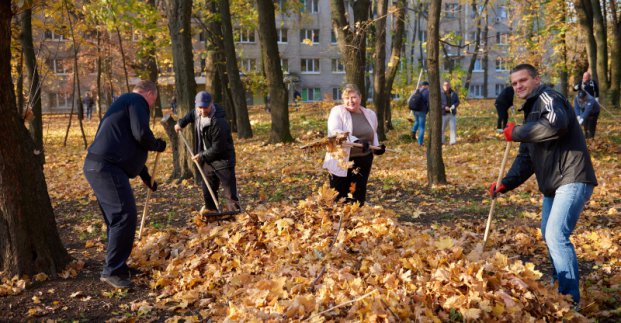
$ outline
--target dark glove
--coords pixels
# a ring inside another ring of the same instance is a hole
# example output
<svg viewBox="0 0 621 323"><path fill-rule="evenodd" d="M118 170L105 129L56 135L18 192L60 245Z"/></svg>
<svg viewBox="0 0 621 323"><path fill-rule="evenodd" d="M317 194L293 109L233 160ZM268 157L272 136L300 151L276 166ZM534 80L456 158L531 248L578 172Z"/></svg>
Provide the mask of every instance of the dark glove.
<svg viewBox="0 0 621 323"><path fill-rule="evenodd" d="M355 143L361 144L364 145L360 148L362 148L362 152L365 153L369 152L369 142L367 141L360 140L356 140Z"/></svg>
<svg viewBox="0 0 621 323"><path fill-rule="evenodd" d="M502 184L498 187L496 187L496 182L492 183L488 191L489 191L489 195L493 198L495 198L498 193L503 193L507 192L507 188L501 183Z"/></svg>
<svg viewBox="0 0 621 323"><path fill-rule="evenodd" d="M158 186L157 182L153 181L151 176L148 172L148 168L145 166L139 175L144 184L152 191L156 191L158 187Z"/></svg>
<svg viewBox="0 0 621 323"><path fill-rule="evenodd" d="M163 140L159 138L157 140L156 138L155 151L159 152L163 152L166 148L166 142Z"/></svg>
<svg viewBox="0 0 621 323"><path fill-rule="evenodd" d="M507 142L508 140L509 142L513 141L512 137L512 133L515 126L515 123L511 122L509 122L503 132Z"/></svg>
<svg viewBox="0 0 621 323"><path fill-rule="evenodd" d="M381 149L373 150L373 154L376 155L382 155L384 154L386 150L386 146L383 144L379 146L380 148Z"/></svg>

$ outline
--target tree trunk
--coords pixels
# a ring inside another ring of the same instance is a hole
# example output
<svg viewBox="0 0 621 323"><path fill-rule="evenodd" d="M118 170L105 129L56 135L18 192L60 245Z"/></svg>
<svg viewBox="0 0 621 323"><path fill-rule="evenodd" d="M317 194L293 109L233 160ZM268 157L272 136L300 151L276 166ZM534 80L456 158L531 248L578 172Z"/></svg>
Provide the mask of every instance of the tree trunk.
<svg viewBox="0 0 621 323"><path fill-rule="evenodd" d="M610 24L612 32L611 59L611 84L609 93L611 105L617 107L621 106L621 65L621 13L618 8L616 8L614 0L609 0L610 15L613 17Z"/></svg>
<svg viewBox="0 0 621 323"><path fill-rule="evenodd" d="M598 80L597 67L597 48L596 41L594 36L593 21L593 16L592 9L590 4L590 0L574 0L573 3L577 14L578 22L581 27L583 32L587 37L587 41L586 46L589 65L591 70L591 74L593 79Z"/></svg>
<svg viewBox="0 0 621 323"><path fill-rule="evenodd" d="M180 142L179 137L174 128L176 122L173 117L168 113L160 122L162 126L165 130L168 136L171 143L171 150L173 158L173 171L167 181L172 181L178 178L181 172L179 158L180 154L187 154L184 146L180 152L179 148Z"/></svg>
<svg viewBox="0 0 621 323"><path fill-rule="evenodd" d="M102 61L101 40L101 35L98 27L96 30L97 43L97 47L96 52L97 50L96 66L97 70L96 81L96 87L97 97L96 99L97 111L100 122L102 118Z"/></svg>
<svg viewBox="0 0 621 323"><path fill-rule="evenodd" d="M440 91L435 91L431 90L429 99L430 119L430 139L427 146L427 164L428 184L430 188L437 184L446 184L445 168L442 155L442 136L441 127L442 123ZM427 29L428 33L427 49L428 57L427 55L430 89L440 89L439 48L439 29L440 13L442 2L441 0L432 0L430 5L429 12Z"/></svg>
<svg viewBox="0 0 621 323"><path fill-rule="evenodd" d="M568 97L569 82L568 81L569 76L567 48L566 33L566 29L562 29L559 31L560 53L560 70L559 74L560 84L561 93L566 97ZM565 26L567 23L567 5L564 1L560 3L562 14L558 15L558 22L561 26Z"/></svg>
<svg viewBox="0 0 621 323"><path fill-rule="evenodd" d="M191 17L192 1L182 0L166 0L166 12L168 19L168 26L171 38L173 58L173 67L175 75L175 90L179 115L183 116L194 109L194 101L197 88L194 76L193 57L191 37ZM197 170L194 170L193 162L186 153L180 153L179 157L181 173L179 179L188 178L194 174L195 181L199 182L199 175ZM195 138L196 134L192 127L186 127L183 131L188 139L191 147L194 147ZM183 147L183 143L178 144Z"/></svg>
<svg viewBox="0 0 621 323"><path fill-rule="evenodd" d="M33 42L32 27L32 10L29 8L23 11L20 19L22 28L21 39L22 49L23 55L28 72L29 90L28 108L31 108L34 116L33 121L29 124L29 129L34 141L35 149L40 152L37 156L40 160L41 165L45 163L44 149L43 144L42 117L41 92L41 82L39 76Z"/></svg>
<svg viewBox="0 0 621 323"><path fill-rule="evenodd" d="M288 142L293 141L290 131L287 90L283 80L283 75L281 67L276 35L277 35L275 19L275 8L272 0L257 0L257 9L259 17L259 33L264 66L266 73L266 78L269 90L271 113L271 127L269 143Z"/></svg>
<svg viewBox="0 0 621 323"><path fill-rule="evenodd" d="M42 271L54 276L63 270L71 259L63 246L58 233L51 203L48 193L42 166L33 154L35 144L23 124L23 120L17 112L14 90L11 77L10 54L11 42L11 1L3 0L0 3L0 115L0 135L2 139L0 150L0 191L2 198L0 202L0 271L4 271L9 277L15 275L32 275Z"/></svg>
<svg viewBox="0 0 621 323"><path fill-rule="evenodd" d="M469 92L470 84L472 79L472 75L476 61L477 60L481 42L482 22L482 18L483 12L486 12L488 0L484 2L483 8L481 12L479 12L477 6L477 1L473 0L471 4L472 10L477 13L475 17L476 25L474 51L471 58L466 74L466 78L464 88Z"/></svg>
<svg viewBox="0 0 621 323"><path fill-rule="evenodd" d="M393 14L393 21L395 21L395 27L392 36L391 54L386 73L385 94L386 92L384 106L385 108L386 130L393 130L392 122L392 118L391 95L394 82L399 67L401 55L403 49L405 25L405 14L407 5L406 0L399 0L395 3L396 9Z"/></svg>
<svg viewBox="0 0 621 323"><path fill-rule="evenodd" d="M229 84L229 90L231 94L235 109L238 138L251 138L253 135L249 119L248 110L246 102L246 92L243 84L241 80L237 62L233 33L230 9L230 5L228 0L219 0L219 9L222 21L221 25L223 37L224 52L226 56L226 65ZM279 56L277 51L277 58Z"/></svg>
<svg viewBox="0 0 621 323"><path fill-rule="evenodd" d="M483 42L484 48L481 63L483 71L482 97L487 99L488 95L489 71L488 64L489 66L489 40L488 36L489 30L489 25L488 23L489 19L487 12L484 15L484 19L485 23L483 27L482 36L485 41Z"/></svg>
<svg viewBox="0 0 621 323"><path fill-rule="evenodd" d="M590 0L593 14L593 29L597 51L597 64L595 68L597 71L597 78L594 78L598 81L600 101L601 101L605 104L609 104L611 102L605 102L608 97L607 92L610 85L608 74L608 54L607 31L602 13L602 11L599 0Z"/></svg>
<svg viewBox="0 0 621 323"><path fill-rule="evenodd" d="M125 78L126 90L128 92L130 92L129 80L127 66L125 54L123 45L123 41L120 30L117 25L116 30L117 36L119 43L119 47L121 55L122 60L122 64Z"/></svg>
<svg viewBox="0 0 621 323"><path fill-rule="evenodd" d="M386 69L386 25L388 0L377 0L377 16L375 20L375 64L373 73L374 83L373 81L374 93L373 100L375 107L378 120L378 125L377 134L380 141L386 140L385 129L385 106L386 98L385 85L386 77L385 73Z"/></svg>
<svg viewBox="0 0 621 323"><path fill-rule="evenodd" d="M147 75L148 75L147 79L155 83L158 88L159 93L158 76L159 74L157 65L156 56L156 50L155 46L152 46L147 49L144 59L143 57L143 65L146 69ZM159 94L156 99L153 115L155 119L161 119L163 115L162 108L161 96ZM150 7L151 5L156 13L157 11L155 0L148 0L147 2ZM155 43L155 36L150 36L146 38L148 43Z"/></svg>
<svg viewBox="0 0 621 323"><path fill-rule="evenodd" d="M363 106L366 105L367 95L365 78L366 68L366 34L370 24L369 19L371 0L348 1L348 3L353 5L353 28L347 18L347 17L344 0L330 0L330 4L332 16L332 23L337 36L337 42L345 68L345 83L349 83L357 85L361 92L361 102Z"/></svg>

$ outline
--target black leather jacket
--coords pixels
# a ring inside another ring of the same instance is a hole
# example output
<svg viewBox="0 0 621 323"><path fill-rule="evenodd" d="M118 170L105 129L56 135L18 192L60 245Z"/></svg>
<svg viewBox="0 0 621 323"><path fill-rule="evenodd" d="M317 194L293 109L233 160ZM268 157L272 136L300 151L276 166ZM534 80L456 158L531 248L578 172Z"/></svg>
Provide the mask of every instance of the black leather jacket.
<svg viewBox="0 0 621 323"><path fill-rule="evenodd" d="M568 101L561 94L546 86L541 85L526 101L521 109L524 113L524 124L513 129L512 136L513 140L521 143L518 154L502 183L509 190L513 189L520 185L535 173L539 189L545 196L554 196L556 189L563 185L573 183L586 183L598 185L584 136L577 121L575 113Z"/></svg>

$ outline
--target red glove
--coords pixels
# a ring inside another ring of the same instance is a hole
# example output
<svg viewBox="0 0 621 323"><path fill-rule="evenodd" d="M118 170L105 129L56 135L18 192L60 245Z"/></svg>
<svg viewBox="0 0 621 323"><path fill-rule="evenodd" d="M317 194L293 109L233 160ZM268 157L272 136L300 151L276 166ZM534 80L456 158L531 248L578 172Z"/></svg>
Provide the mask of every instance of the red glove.
<svg viewBox="0 0 621 323"><path fill-rule="evenodd" d="M503 132L507 142L508 140L509 142L513 141L512 137L512 133L515 126L515 123L511 122L509 122Z"/></svg>
<svg viewBox="0 0 621 323"><path fill-rule="evenodd" d="M489 195L493 198L495 198L498 193L503 193L507 192L507 188L501 183L502 184L498 187L496 187L496 182L495 182L493 183L492 183L489 189Z"/></svg>

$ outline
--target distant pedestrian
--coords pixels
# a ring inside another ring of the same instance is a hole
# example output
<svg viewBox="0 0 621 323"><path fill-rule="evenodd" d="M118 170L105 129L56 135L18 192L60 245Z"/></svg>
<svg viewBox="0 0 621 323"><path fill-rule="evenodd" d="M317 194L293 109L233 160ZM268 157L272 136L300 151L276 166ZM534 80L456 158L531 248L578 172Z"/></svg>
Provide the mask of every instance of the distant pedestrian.
<svg viewBox="0 0 621 323"><path fill-rule="evenodd" d="M294 106L297 112L299 109L300 103L302 98L300 92L296 89L294 92L293 101L294 99Z"/></svg>
<svg viewBox="0 0 621 323"><path fill-rule="evenodd" d="M599 90L597 81L596 81L591 78L591 74L588 71L583 73L582 81L578 83L574 86L574 91L578 91L583 90L587 92L590 95L595 98L595 99L599 104Z"/></svg>
<svg viewBox="0 0 621 323"><path fill-rule="evenodd" d="M508 110L513 106L514 94L514 90L512 86L509 86L504 89L501 92L498 96L495 101L495 105L497 112L498 116L497 123L497 132L502 133L507 124L509 115Z"/></svg>
<svg viewBox="0 0 621 323"><path fill-rule="evenodd" d="M417 140L417 131L418 133L418 143L421 147L423 145L426 119L429 109L429 84L427 81L423 81L418 88L410 96L408 100L408 106L412 113L414 118L414 122L411 131L411 135L414 140Z"/></svg>
<svg viewBox="0 0 621 323"><path fill-rule="evenodd" d="M123 94L112 104L102 119L94 140L88 150L83 169L85 177L94 192L103 215L107 230L107 251L105 263L100 280L116 288L128 288L131 283L131 270L126 264L133 247L137 218L136 203L129 179L139 176L147 187L153 191L157 190L157 183L153 182L145 164L148 151L163 152L166 147L166 142L155 138L149 126L150 112L154 105L158 94L155 84L150 81L139 81L131 93Z"/></svg>
<svg viewBox="0 0 621 323"><path fill-rule="evenodd" d="M86 112L86 116L87 120L91 120L93 107L94 105L94 101L90 92L86 92L86 93L82 101L84 111Z"/></svg>
<svg viewBox="0 0 621 323"><path fill-rule="evenodd" d="M589 94L586 91L580 90L574 100L574 110L576 114L579 124L583 126L585 136L587 139L594 138L597 123L600 111L600 106L598 102Z"/></svg>
<svg viewBox="0 0 621 323"><path fill-rule="evenodd" d="M450 83L448 81L444 81L442 88L441 95L441 107L443 115L442 122L442 143L445 144L445 138L444 134L446 129L446 126L450 124L450 144L452 145L456 143L456 118L457 108L460 102L457 94L451 87Z"/></svg>
<svg viewBox="0 0 621 323"><path fill-rule="evenodd" d="M177 103L176 96L172 96L171 101L170 99L170 104L173 115L177 113Z"/></svg>

